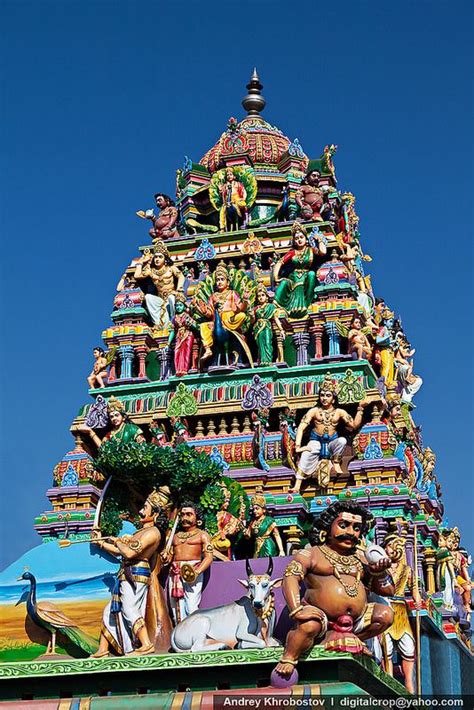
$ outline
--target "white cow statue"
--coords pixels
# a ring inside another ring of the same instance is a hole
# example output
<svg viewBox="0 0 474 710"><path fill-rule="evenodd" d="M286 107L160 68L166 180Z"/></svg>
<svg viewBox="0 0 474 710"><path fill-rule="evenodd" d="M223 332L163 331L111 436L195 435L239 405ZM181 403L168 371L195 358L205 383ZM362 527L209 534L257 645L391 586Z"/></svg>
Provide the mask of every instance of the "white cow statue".
<svg viewBox="0 0 474 710"><path fill-rule="evenodd" d="M220 650L234 648L262 648L281 645L272 636L275 624L275 610L273 590L281 585L282 578L271 580L273 561L270 557L267 573L260 575L253 574L249 561L246 561L247 580L237 580L248 590L248 594L229 604L204 610L197 610L177 624L171 635L171 645L174 651L179 652Z"/></svg>

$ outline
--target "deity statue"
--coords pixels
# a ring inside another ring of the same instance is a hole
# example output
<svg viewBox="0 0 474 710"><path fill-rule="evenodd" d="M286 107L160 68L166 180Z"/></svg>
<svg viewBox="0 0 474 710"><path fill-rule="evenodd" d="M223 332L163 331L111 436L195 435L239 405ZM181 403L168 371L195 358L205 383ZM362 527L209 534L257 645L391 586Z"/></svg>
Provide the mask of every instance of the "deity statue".
<svg viewBox="0 0 474 710"><path fill-rule="evenodd" d="M296 452L301 454L295 478L295 483L289 493L299 493L303 480L316 476L318 480L318 485L322 487L326 486L330 479L330 466L320 465L327 461L331 461L333 469L336 473L342 473L341 463L343 452L347 443L346 438L338 435L337 428L341 423L350 431L357 431L362 425L363 412L367 403L363 401L359 403L355 418L351 417L346 411L338 407L337 392L337 386L327 374L319 387L317 405L311 409L305 414L298 427L295 444ZM302 446L302 439L306 429L312 425L309 444Z"/></svg>
<svg viewBox="0 0 474 710"><path fill-rule="evenodd" d="M180 529L173 537L171 551L162 553L163 564L171 564L168 582L168 598L175 625L198 609L201 600L203 581L203 574L213 561L213 547L208 533L202 529L202 514L198 505L191 501L182 501L179 513Z"/></svg>
<svg viewBox="0 0 474 710"><path fill-rule="evenodd" d="M145 618L152 574L158 561L158 550L169 521L163 514L160 498L154 491L147 499L139 512L140 522L140 529L132 535L100 539L100 532L96 529L92 531L92 543L113 556L119 558L121 562L111 600L104 610L98 651L91 656L98 659L107 656L112 649L117 655L146 655L155 652L155 644L151 641ZM162 606L162 612L166 615L166 609ZM158 624L164 620L157 619Z"/></svg>
<svg viewBox="0 0 474 710"><path fill-rule="evenodd" d="M288 405L286 405L279 414L280 428L282 435L281 445L282 447L282 463L294 471L297 470L295 445L296 437L296 409Z"/></svg>
<svg viewBox="0 0 474 710"><path fill-rule="evenodd" d="M235 346L231 338L235 338L244 351L251 365L253 366L252 356L247 344L243 331L249 322L248 311L251 305L249 301L251 294L250 287L254 288L253 284L243 272L229 271L224 264L219 264L216 268L214 274L206 279L201 288L197 290L192 303L197 313L207 319L199 325L201 338L205 349L200 361L205 361L213 356L213 348L216 343L220 351L224 351L227 357L231 348ZM244 284L241 297L237 291L230 287L230 273L242 277L239 282ZM234 349L234 364L238 362L239 355L238 351Z"/></svg>
<svg viewBox="0 0 474 710"><path fill-rule="evenodd" d="M259 365L264 366L271 365L274 361L273 336L275 329L280 333L281 338L278 342L278 346L277 361L281 363L284 359L283 354L283 345L286 335L280 320L279 319L279 309L275 304L270 302L270 297L264 284L259 284L256 293L256 305L253 310L252 318L254 323L253 329L253 333L257 346L259 357Z"/></svg>
<svg viewBox="0 0 474 710"><path fill-rule="evenodd" d="M219 226L221 230L230 231L236 230L240 228L245 228L248 218L246 197L247 199L247 193L243 183L238 180L235 175L233 169L229 167L225 169L224 179L219 185L218 189L222 200L222 204L219 211Z"/></svg>
<svg viewBox="0 0 474 710"><path fill-rule="evenodd" d="M326 245L321 240L318 248L309 246L307 231L299 222L295 222L292 227L292 248L276 263L273 274L274 281L278 285L275 296L275 302L285 310L291 318L296 318L306 316L309 307L313 301L316 282L316 274L314 270L314 259L317 254L326 254ZM280 272L284 266L287 275L280 279Z"/></svg>
<svg viewBox="0 0 474 710"><path fill-rule="evenodd" d="M104 378L108 377L107 367L108 363L105 355L105 351L100 347L93 348L93 355L95 359L92 371L87 379L90 389L95 389L97 384L97 388L105 388Z"/></svg>
<svg viewBox="0 0 474 710"><path fill-rule="evenodd" d="M390 605L394 614L393 623L375 643L374 648L376 657L383 662L384 670L393 676L393 652L395 647L401 657L405 686L410 693L416 693L414 673L415 669L416 645L408 614L408 609L405 596L407 592L412 597L417 610L422 607L422 601L414 575L414 571L408 563L405 550L407 539L397 534L389 533L382 544L392 562L388 570L394 586L394 596L390 598Z"/></svg>
<svg viewBox="0 0 474 710"><path fill-rule="evenodd" d="M370 360L373 348L367 336L371 331L371 327L364 327L362 317L358 315L354 315L351 321L348 335L349 353L355 353L358 360L363 359Z"/></svg>
<svg viewBox="0 0 474 710"><path fill-rule="evenodd" d="M401 397L403 402L411 402L414 396L422 386L423 382L421 377L413 374L413 359L411 359L415 353L415 349L411 348L410 344L403 335L397 338L396 343L394 357L394 364L396 368L397 378L402 388Z"/></svg>
<svg viewBox="0 0 474 710"><path fill-rule="evenodd" d="M189 426L187 420L180 416L170 416L170 423L172 427L173 433L171 441L173 447L175 447L182 443L186 442L190 436Z"/></svg>
<svg viewBox="0 0 474 710"><path fill-rule="evenodd" d="M311 548L298 551L284 573L282 588L291 619L296 623L296 627L288 633L283 656L273 674L287 680L292 676L301 655L310 650L315 643L324 642L325 650L370 654L363 641L379 634L388 628L393 620L393 612L389 606L379 603L368 603L367 594L369 590L382 596L393 595L394 589L385 570L391 565L389 557L379 557L377 561L370 561L368 550L362 551L359 546L362 538L368 531L373 519L366 509L351 502L337 501L329 506L314 523L309 536ZM300 583L304 580L306 588L302 601L300 597Z"/></svg>
<svg viewBox="0 0 474 710"><path fill-rule="evenodd" d="M251 500L252 520L244 532L244 537L256 539L253 558L281 556L285 556L282 540L276 523L272 517L267 515L266 502L264 495L256 493Z"/></svg>
<svg viewBox="0 0 474 710"><path fill-rule="evenodd" d="M324 195L319 186L319 181L321 176L320 172L316 170L312 170L305 176L299 189L296 194L295 198L296 202L300 209L300 215L303 220L322 221L321 211L324 200Z"/></svg>
<svg viewBox="0 0 474 710"><path fill-rule="evenodd" d="M123 403L114 397L111 397L107 403L107 407L111 429L102 439L96 434L92 428L85 425L81 426L81 431L90 435L93 442L99 447L106 441L113 441L123 444L127 444L133 441L140 443L144 442L145 438L141 429L131 421L125 410Z"/></svg>
<svg viewBox="0 0 474 710"><path fill-rule="evenodd" d="M144 211L138 211L136 214L142 218L151 220L153 227L148 230L153 242L179 236L176 225L178 218L178 211L173 200L168 196L162 193L157 193L154 195L155 203L159 210L159 215L155 215L153 209Z"/></svg>
<svg viewBox="0 0 474 710"><path fill-rule="evenodd" d="M392 337L391 332L394 322L394 313L384 306L379 315L378 330L376 336L376 351L380 362L381 374L385 379L385 383L388 388L395 383L394 354L392 346ZM378 321L376 316L376 322Z"/></svg>
<svg viewBox="0 0 474 710"><path fill-rule="evenodd" d="M145 297L145 302L153 323L160 328L165 328L174 316L175 308L175 294L182 291L184 283L184 276L179 268L174 265L167 249L163 242L158 242L151 253L148 249L140 259L135 270L134 277L139 281L150 277L156 290L156 295L147 293Z"/></svg>
<svg viewBox="0 0 474 710"><path fill-rule="evenodd" d="M175 373L177 377L181 377L188 373L191 368L195 369L198 363L193 363L194 352L196 323L189 313L184 294L180 293L176 295L175 306L175 315L171 322L171 329L168 342L170 344L175 343L174 354L174 359Z"/></svg>
<svg viewBox="0 0 474 710"><path fill-rule="evenodd" d="M166 431L163 424L158 417L159 416L154 416L151 421L149 427L150 434L152 435L151 443L157 446L164 446L167 442L167 438Z"/></svg>
<svg viewBox="0 0 474 710"><path fill-rule="evenodd" d="M235 536L239 531L243 529L245 522L245 504L242 497L241 502L239 517L232 515L228 510L231 498L231 494L226 486L222 484L224 495L224 501L221 508L216 515L218 531L212 536L211 541L214 548L229 560L232 560L232 545L231 538Z"/></svg>
<svg viewBox="0 0 474 710"><path fill-rule="evenodd" d="M460 593L466 616L469 620L471 609L471 596L472 586L468 566L468 561L463 553L459 550L460 536L458 528L443 529L440 536L437 557L436 577L438 590L443 593L443 606L448 611L455 611L455 592Z"/></svg>

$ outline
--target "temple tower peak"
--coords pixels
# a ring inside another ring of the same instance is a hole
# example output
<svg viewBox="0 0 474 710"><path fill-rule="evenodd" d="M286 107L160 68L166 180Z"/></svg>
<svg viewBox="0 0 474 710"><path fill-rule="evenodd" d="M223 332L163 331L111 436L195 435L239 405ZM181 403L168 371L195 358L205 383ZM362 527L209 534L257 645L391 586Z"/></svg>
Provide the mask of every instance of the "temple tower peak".
<svg viewBox="0 0 474 710"><path fill-rule="evenodd" d="M260 81L256 68L254 68L250 81L247 85L248 94L243 98L242 103L243 108L247 111L247 115L252 116L258 116L265 107L266 102L261 93L263 86Z"/></svg>

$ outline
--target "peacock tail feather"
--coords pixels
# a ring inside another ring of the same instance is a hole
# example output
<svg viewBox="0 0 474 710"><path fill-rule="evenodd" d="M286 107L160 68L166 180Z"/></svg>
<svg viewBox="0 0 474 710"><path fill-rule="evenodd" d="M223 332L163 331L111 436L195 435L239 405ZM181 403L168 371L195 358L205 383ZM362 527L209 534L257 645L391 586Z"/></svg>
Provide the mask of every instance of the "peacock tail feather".
<svg viewBox="0 0 474 710"><path fill-rule="evenodd" d="M67 637L78 647L89 655L97 651L99 644L98 640L90 636L85 632L76 626L71 627L65 627L58 630Z"/></svg>

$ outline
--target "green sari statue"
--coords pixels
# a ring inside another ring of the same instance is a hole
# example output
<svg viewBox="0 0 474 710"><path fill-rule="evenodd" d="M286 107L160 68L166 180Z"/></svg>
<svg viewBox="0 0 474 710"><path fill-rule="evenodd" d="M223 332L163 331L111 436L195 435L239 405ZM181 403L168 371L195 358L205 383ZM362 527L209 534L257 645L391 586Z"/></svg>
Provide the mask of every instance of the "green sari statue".
<svg viewBox="0 0 474 710"><path fill-rule="evenodd" d="M278 317L279 308L274 304L269 302L269 297L265 286L261 285L257 289L257 306L253 309L253 316L254 320L253 333L257 346L259 357L259 366L266 366L271 365L274 361L274 352L273 341L274 329L278 329L281 335L281 342L278 346L277 362L283 361L282 343L286 336L282 325Z"/></svg>
<svg viewBox="0 0 474 710"><path fill-rule="evenodd" d="M291 318L299 318L305 316L314 298L314 291L316 284L316 274L314 270L314 260L316 255L326 253L326 245L321 242L318 248L309 246L306 230L297 221L293 227L293 237L292 248L277 262L274 272L274 278L278 285L275 296L275 302L285 310ZM280 279L280 270L286 266L286 277Z"/></svg>
<svg viewBox="0 0 474 710"><path fill-rule="evenodd" d="M280 556L285 554L281 537L278 528L274 519L266 514L266 506L265 497L260 494L256 494L251 501L253 514L254 518L243 533L246 538L255 538L255 546L253 558Z"/></svg>

